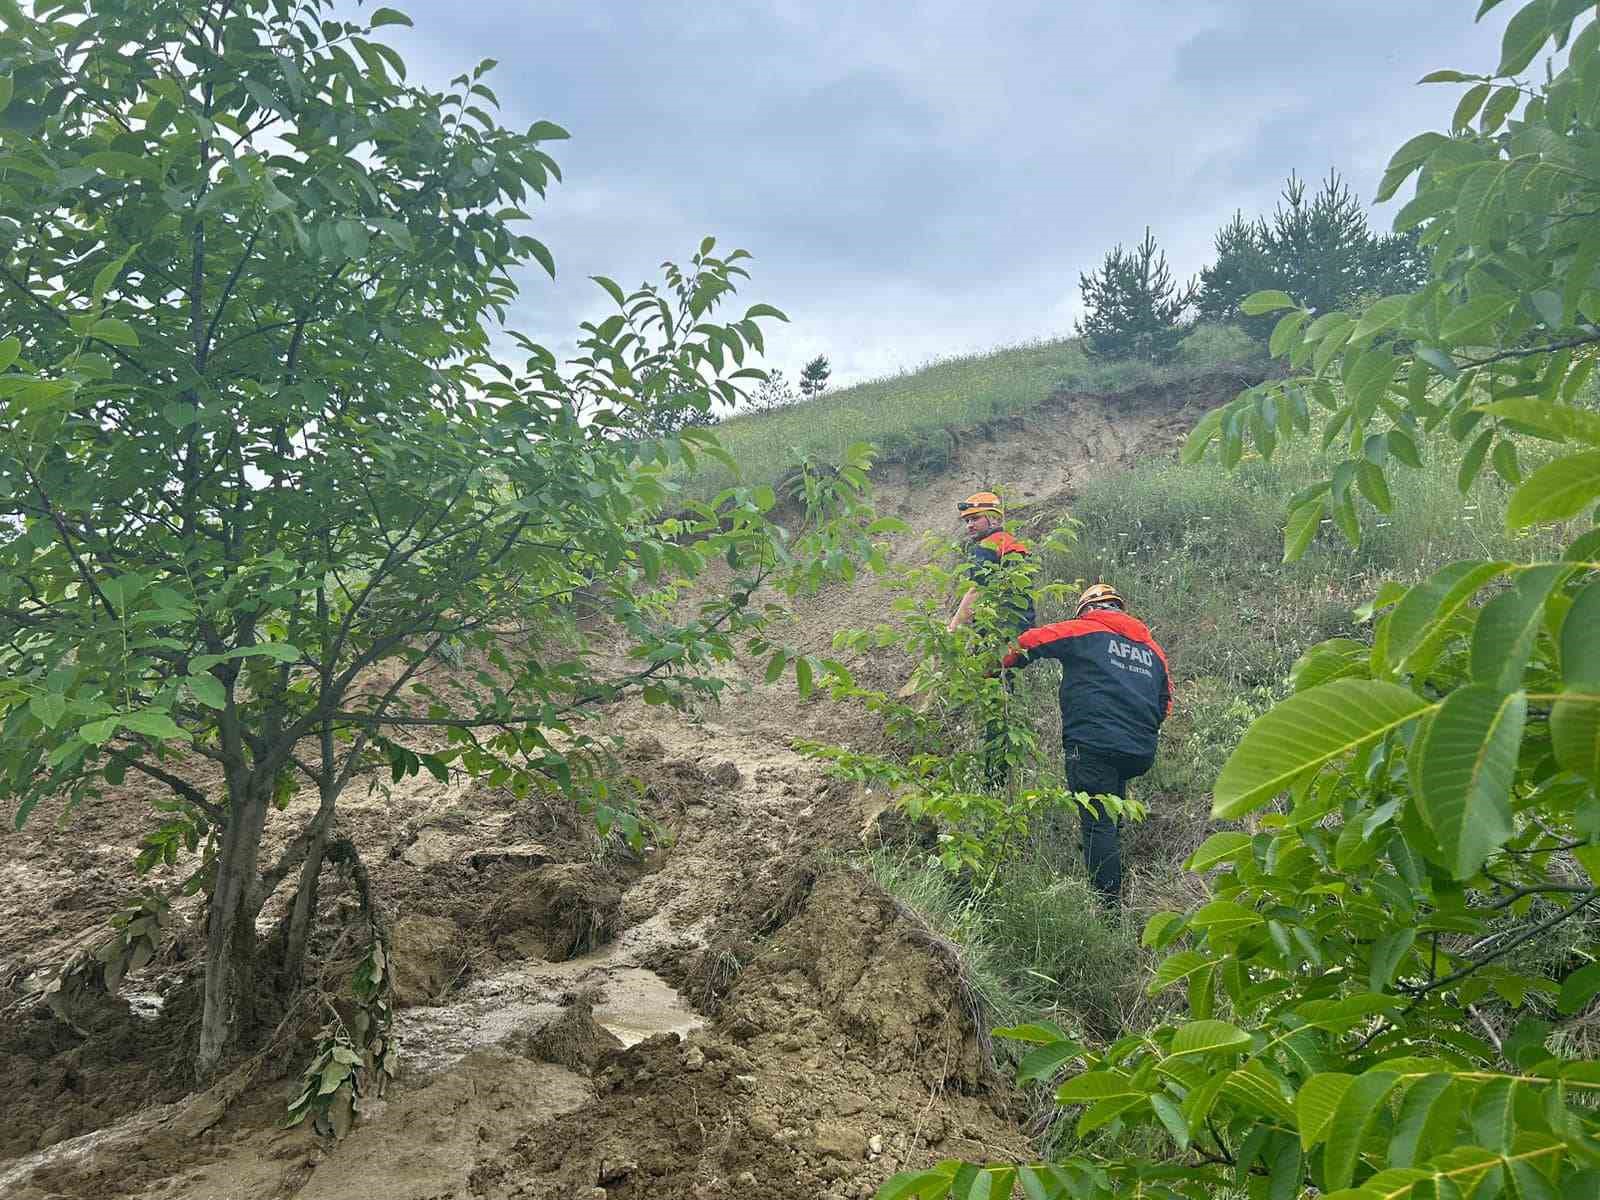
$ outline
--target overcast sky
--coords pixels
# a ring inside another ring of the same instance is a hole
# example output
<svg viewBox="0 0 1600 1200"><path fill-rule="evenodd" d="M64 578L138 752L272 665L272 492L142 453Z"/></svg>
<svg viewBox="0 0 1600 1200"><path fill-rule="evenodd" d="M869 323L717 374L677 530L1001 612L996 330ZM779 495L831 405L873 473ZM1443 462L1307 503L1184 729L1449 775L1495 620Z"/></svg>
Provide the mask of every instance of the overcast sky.
<svg viewBox="0 0 1600 1200"><path fill-rule="evenodd" d="M1315 180L1334 165L1369 199L1389 154L1411 134L1447 124L1459 87L1414 83L1432 69L1492 70L1509 3L1475 27L1476 0L1183 0L801 3L784 0L631 3L620 0L388 0L414 18L415 29L384 29L417 78L436 86L490 56L500 64L487 78L511 127L552 119L574 135L549 147L566 175L529 227L556 255L558 282L530 272L514 324L565 355L578 322L610 311L589 275L610 274L626 287L653 277L662 258L686 258L705 233L754 253L753 279L740 299L777 304L792 320L769 335L769 362L790 373L816 352L830 356L836 385L919 366L932 358L1069 333L1078 308L1078 279L1115 241L1137 242L1148 223L1182 278L1209 261L1213 233L1235 210L1268 211L1291 168Z"/></svg>

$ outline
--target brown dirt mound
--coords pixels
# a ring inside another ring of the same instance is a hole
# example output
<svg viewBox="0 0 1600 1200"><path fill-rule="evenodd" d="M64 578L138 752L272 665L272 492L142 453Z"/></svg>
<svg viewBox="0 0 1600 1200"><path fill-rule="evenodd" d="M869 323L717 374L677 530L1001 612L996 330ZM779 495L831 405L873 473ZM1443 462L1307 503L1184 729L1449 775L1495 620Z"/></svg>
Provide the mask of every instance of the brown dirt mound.
<svg viewBox="0 0 1600 1200"><path fill-rule="evenodd" d="M3 1083L6 1120L0 1123L0 1161L103 1127L151 1103L174 1100L186 1093L194 1082L183 1051L188 1032L197 1012L198 995L192 991L175 993L155 1020L137 1015L126 1000L102 994L89 996L85 1010L74 1014L83 1037L41 1005L27 1009L0 1024L0 1079Z"/></svg>
<svg viewBox="0 0 1600 1200"><path fill-rule="evenodd" d="M501 1198L567 1197L602 1187L609 1199L760 1195L774 1199L869 1196L892 1171L944 1156L1026 1152L1005 1119L1005 1088L993 1080L965 995L957 961L949 954L931 953L928 933L870 881L848 870L834 870L820 878L798 913L741 974L716 1025L686 1042L667 1034L607 1056L596 1078L598 1101L527 1133L502 1160L480 1166L470 1179L474 1196Z"/></svg>
<svg viewBox="0 0 1600 1200"><path fill-rule="evenodd" d="M622 891L602 868L586 863L549 865L535 870L503 892L491 911L489 926L496 943L531 958L536 957L553 962L565 961L605 944L618 929Z"/></svg>
<svg viewBox="0 0 1600 1200"><path fill-rule="evenodd" d="M606 1054L622 1048L622 1042L594 1020L595 997L590 991L578 995L559 1017L533 1032L527 1040L524 1050L526 1057L555 1064L586 1075L592 1073Z"/></svg>

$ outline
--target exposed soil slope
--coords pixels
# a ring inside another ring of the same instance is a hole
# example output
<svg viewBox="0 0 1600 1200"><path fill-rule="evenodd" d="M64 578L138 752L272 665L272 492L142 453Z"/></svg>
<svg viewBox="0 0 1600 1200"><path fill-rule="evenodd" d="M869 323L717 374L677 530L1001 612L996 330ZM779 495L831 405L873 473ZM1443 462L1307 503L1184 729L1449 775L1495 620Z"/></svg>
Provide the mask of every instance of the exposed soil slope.
<svg viewBox="0 0 1600 1200"><path fill-rule="evenodd" d="M104 806L0 836L0 1071L9 1117L0 1145L0 1197L203 1197L300 1198L869 1196L892 1171L949 1156L1026 1153L953 951L839 857L859 844L875 813L788 747L797 735L850 741L854 717L741 675L722 708L703 721L631 706L611 714L658 830L643 857L594 839L556 806L425 776L343 802L342 825L363 849L395 931L404 1073L340 1145L278 1126L311 1014L299 1014L257 1060L209 1092L189 1095L184 1054L193 1034L194 931L183 932L115 998L85 998L74 1031L28 998L50 971L136 889L130 850L146 810L134 788ZM911 525L894 553L913 556L924 531L951 532L953 499L995 485L1056 514L1092 476L1170 452L1199 414L1252 380L1223 373L1183 391L1056 399L1033 416L959 439L952 471L923 481L891 467L879 481L879 507ZM884 597L868 579L798 605L791 635L822 652L836 628L873 624ZM351 902L331 877L325 889L327 987L338 988L339 919Z"/></svg>

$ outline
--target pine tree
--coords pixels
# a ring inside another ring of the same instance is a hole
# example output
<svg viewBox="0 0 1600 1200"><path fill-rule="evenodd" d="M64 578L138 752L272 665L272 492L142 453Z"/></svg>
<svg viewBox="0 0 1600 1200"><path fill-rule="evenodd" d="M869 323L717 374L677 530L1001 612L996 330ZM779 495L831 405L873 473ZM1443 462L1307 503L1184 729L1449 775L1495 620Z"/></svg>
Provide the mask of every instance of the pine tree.
<svg viewBox="0 0 1600 1200"><path fill-rule="evenodd" d="M802 369L798 385L802 398L809 400L818 397L826 389L831 370L827 357L820 354L806 363Z"/></svg>
<svg viewBox="0 0 1600 1200"><path fill-rule="evenodd" d="M1379 237L1372 232L1364 207L1335 170L1330 170L1319 191L1308 199L1305 183L1291 172L1272 218L1247 221L1240 212L1216 234L1216 262L1201 270L1195 307L1202 320L1238 323L1258 337L1266 338L1276 317L1243 318L1238 311L1238 302L1255 291L1280 289L1320 314L1349 305L1362 298L1409 291L1427 278L1428 263L1419 246L1417 231Z"/></svg>
<svg viewBox="0 0 1600 1200"><path fill-rule="evenodd" d="M1120 244L1107 253L1099 271L1079 275L1085 314L1076 323L1077 333L1086 340L1088 352L1101 357L1130 358L1159 363L1169 361L1190 327L1186 315L1194 296L1193 284L1179 289L1174 281L1164 255L1147 226L1145 238L1129 252Z"/></svg>

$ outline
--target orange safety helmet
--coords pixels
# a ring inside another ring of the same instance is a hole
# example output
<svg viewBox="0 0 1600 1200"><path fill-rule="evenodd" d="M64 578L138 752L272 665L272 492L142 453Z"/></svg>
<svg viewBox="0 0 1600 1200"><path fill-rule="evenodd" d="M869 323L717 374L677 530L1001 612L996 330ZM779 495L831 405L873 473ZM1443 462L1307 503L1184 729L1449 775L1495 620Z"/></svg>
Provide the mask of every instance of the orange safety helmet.
<svg viewBox="0 0 1600 1200"><path fill-rule="evenodd" d="M1081 616L1085 610L1091 606L1102 604L1114 604L1119 609L1124 609L1124 600L1113 586L1102 582L1087 587L1079 596L1074 616Z"/></svg>
<svg viewBox="0 0 1600 1200"><path fill-rule="evenodd" d="M973 494L963 501L957 503L958 512L962 518L973 515L987 514L999 518L1003 517L1000 499L996 493L984 491Z"/></svg>

